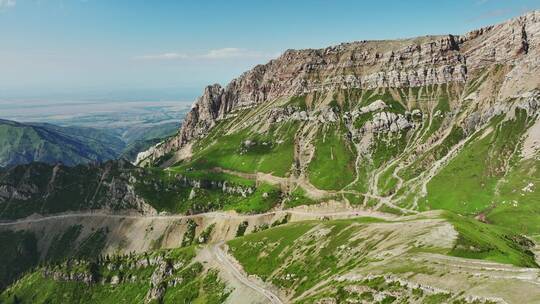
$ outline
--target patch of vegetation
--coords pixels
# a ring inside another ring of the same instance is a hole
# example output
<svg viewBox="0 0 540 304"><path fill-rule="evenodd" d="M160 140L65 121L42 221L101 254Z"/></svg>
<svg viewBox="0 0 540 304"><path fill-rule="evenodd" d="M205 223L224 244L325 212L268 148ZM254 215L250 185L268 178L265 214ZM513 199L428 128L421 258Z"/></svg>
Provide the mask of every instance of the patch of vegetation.
<svg viewBox="0 0 540 304"><path fill-rule="evenodd" d="M292 251L290 247L294 241L314 226L314 224L301 223L301 224L294 223L289 225L281 227L276 227L272 229L264 229L258 233L252 233L228 242L233 254L237 260L241 262L245 270L249 273L253 273L258 275L264 279L268 278L273 271L281 265L285 258L286 254L282 251L287 248ZM264 258L259 258L260 252L264 247L273 249ZM276 244L270 247L269 244Z"/></svg>
<svg viewBox="0 0 540 304"><path fill-rule="evenodd" d="M353 236L367 224L380 221L379 219L367 218L359 218L355 219L322 222L312 221L286 224L266 229L255 231L251 234L227 242L232 253L248 273L257 275L263 279L283 288L293 290L296 296L311 288L324 279L356 266L364 261L362 255L352 254L348 256L346 252L358 246L366 246L366 251L374 244L362 244L363 240L351 240ZM325 231L322 236L317 235L317 231Z"/></svg>
<svg viewBox="0 0 540 304"><path fill-rule="evenodd" d="M232 202L223 208L229 210L234 210L240 213L263 213L270 210L277 204L281 201L281 191L276 187L266 183L261 183L257 188L255 192L251 195L245 198L237 200L236 202Z"/></svg>
<svg viewBox="0 0 540 304"><path fill-rule="evenodd" d="M23 274L37 265L39 261L39 252L37 246L37 240L34 234L30 232L19 231L17 232L7 230L5 231L0 231L0 292Z"/></svg>
<svg viewBox="0 0 540 304"><path fill-rule="evenodd" d="M197 242L200 244L206 244L210 239L215 228L216 224L214 223L212 224L205 228L206 229L202 232L201 233L197 239Z"/></svg>
<svg viewBox="0 0 540 304"><path fill-rule="evenodd" d="M277 176L285 176L292 167L294 155L294 138L299 125L298 122L287 122L272 125L268 132L263 134L253 133L248 129L241 130L233 134L223 135L215 138L215 142L210 143L192 157L194 160L189 164L196 169L211 169L217 167L244 172L261 172L270 173Z"/></svg>
<svg viewBox="0 0 540 304"><path fill-rule="evenodd" d="M16 191L21 193L0 203L0 219L13 219L25 217L35 213L44 215L72 211L92 210L106 207L113 210L136 208L130 201L123 200L123 196L113 196L112 191L113 186L118 191L127 191L124 187L128 186L130 177L138 173L142 174L141 170L124 161L110 161L97 165L93 164L70 167L62 165L49 165L42 163L35 163L19 166L0 172L0 186L5 187L11 191Z"/></svg>
<svg viewBox="0 0 540 304"><path fill-rule="evenodd" d="M196 223L193 219L188 219L187 221L187 225L186 232L184 233L182 241L181 246L184 247L190 246L193 242L195 238L196 229L198 225Z"/></svg>
<svg viewBox="0 0 540 304"><path fill-rule="evenodd" d="M101 228L89 235L88 237L81 241L76 252L75 256L79 258L86 258L91 260L94 259L101 254L105 246L108 232L108 228Z"/></svg>
<svg viewBox="0 0 540 304"><path fill-rule="evenodd" d="M306 99L306 95L298 95L300 96L295 96L291 97L289 101L284 105L287 106L291 106L296 107L303 111L306 111L307 109Z"/></svg>
<svg viewBox="0 0 540 304"><path fill-rule="evenodd" d="M502 117L495 118L485 132L491 129L490 133L483 137L478 136L474 137L463 148L427 185L428 195L420 205L423 209L443 209L466 214L476 214L488 208L492 203L497 183L505 174L514 156L521 137L529 125L525 110L516 110L516 116L514 120L502 121Z"/></svg>
<svg viewBox="0 0 540 304"><path fill-rule="evenodd" d="M352 281L337 281L333 280L324 284L314 291L307 297L295 302L299 304L317 303L327 299L328 302L341 303L414 303L431 304L448 303L452 299L454 303L465 304L491 304L492 302L480 299L470 300L458 294L450 293L437 293L425 292L420 288L412 288L401 282L395 278L380 276L371 276L373 277Z"/></svg>
<svg viewBox="0 0 540 304"><path fill-rule="evenodd" d="M236 237L240 237L244 235L249 224L247 221L243 221L243 222L239 224L238 229L237 227Z"/></svg>
<svg viewBox="0 0 540 304"><path fill-rule="evenodd" d="M312 198L307 197L306 193L304 189L300 187L298 187L293 191L292 191L284 201L284 207L287 208L293 208L298 206L307 205L311 205L319 203L319 201L311 199Z"/></svg>
<svg viewBox="0 0 540 304"><path fill-rule="evenodd" d="M538 203L540 200L540 192L538 187L540 186L540 161L533 159L519 161L499 182L497 188L492 204L486 212L486 220L493 224L511 229L517 233L537 236L540 232L540 206Z"/></svg>
<svg viewBox="0 0 540 304"><path fill-rule="evenodd" d="M383 193L383 196L387 196L392 194L396 191L396 187L398 183L398 179L393 176L394 171L396 170L397 164L389 167L380 175L378 182L378 188L381 193Z"/></svg>
<svg viewBox="0 0 540 304"><path fill-rule="evenodd" d="M374 138L374 142L372 146L372 158L373 164L377 169L400 154L404 149L407 144L408 139L407 131L400 131L402 132L383 134L379 134Z"/></svg>
<svg viewBox="0 0 540 304"><path fill-rule="evenodd" d="M355 152L349 141L344 137L344 133L341 128L332 125L325 130L320 131L315 142L315 154L308 167L309 175L309 179L312 184L318 188L328 190L338 190L343 188L354 180L355 176Z"/></svg>
<svg viewBox="0 0 540 304"><path fill-rule="evenodd" d="M269 210L280 201L281 193L276 187L264 183L256 187L254 181L229 174L205 170L198 170L188 165L182 165L165 170L153 168L140 178L135 187L136 191L155 208L159 211L165 211L173 213L181 213L194 214L223 209L228 210L235 210L242 213L263 212ZM244 194L238 191L240 188L244 190ZM225 190L224 184L230 190Z"/></svg>
<svg viewBox="0 0 540 304"><path fill-rule="evenodd" d="M421 303L426 304L435 304L444 303L449 300L452 296L450 293L438 293L436 294L430 295L424 298L423 302Z"/></svg>
<svg viewBox="0 0 540 304"><path fill-rule="evenodd" d="M88 262L84 260L71 260L58 264L44 266L26 275L19 281L0 294L0 303L36 303L40 304L51 303L144 303L150 293L150 289L162 289L161 296L157 296L151 303L222 303L227 299L229 292L224 284L219 278L215 270L204 271L202 264L193 261L195 250L192 246L183 249L161 250L137 255L131 254L111 257L107 256L101 257L94 262ZM161 267L166 267L170 269L166 276L159 276ZM94 282L86 283L78 279L85 277L92 278ZM150 280L155 277L161 279L158 285L154 286ZM69 278L71 279L56 279L55 276Z"/></svg>
<svg viewBox="0 0 540 304"><path fill-rule="evenodd" d="M291 216L290 214L286 214L284 217L279 220L274 221L271 225L271 227L275 227L278 226L283 225L289 222Z"/></svg>
<svg viewBox="0 0 540 304"><path fill-rule="evenodd" d="M442 142L423 154L418 158L410 165L404 169L400 171L400 176L405 179L409 180L419 176L423 172L429 168L434 162L440 159L449 153L461 140L465 138L465 135L462 128L454 126L450 132L442 141Z"/></svg>
<svg viewBox="0 0 540 304"><path fill-rule="evenodd" d="M453 249L451 250L450 255L461 257L488 260L501 263L511 264L523 267L539 267L536 263L534 254L531 250L534 246L533 242L520 235L516 234L510 230L502 227L483 223L479 221L447 212L445 216L453 225L459 234L458 239Z"/></svg>
<svg viewBox="0 0 540 304"><path fill-rule="evenodd" d="M61 234L57 234L53 239L49 248L47 252L46 259L50 261L59 261L64 259L69 256L72 256L76 247L76 241L80 234L82 229L82 225L74 225L69 227Z"/></svg>

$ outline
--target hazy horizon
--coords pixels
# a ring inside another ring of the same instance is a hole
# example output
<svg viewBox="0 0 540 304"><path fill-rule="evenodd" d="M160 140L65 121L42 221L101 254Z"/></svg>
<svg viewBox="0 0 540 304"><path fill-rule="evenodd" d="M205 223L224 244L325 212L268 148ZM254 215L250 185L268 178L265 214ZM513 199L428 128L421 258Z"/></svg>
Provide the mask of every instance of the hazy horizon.
<svg viewBox="0 0 540 304"><path fill-rule="evenodd" d="M287 49L319 48L344 42L375 39L391 39L436 34L460 34L479 27L500 22L540 7L539 0L516 0L511 2L498 0L463 0L447 2L403 1L388 0L381 2L338 1L330 3L322 1L306 1L284 2L280 5L245 1L195 3L184 1L160 1L160 5L145 1L109 2L96 0L62 1L2 0L0 4L0 28L3 44L0 54L0 100L12 102L38 100L55 102L59 100L194 100L208 84L219 83L223 85L255 65L267 62Z"/></svg>

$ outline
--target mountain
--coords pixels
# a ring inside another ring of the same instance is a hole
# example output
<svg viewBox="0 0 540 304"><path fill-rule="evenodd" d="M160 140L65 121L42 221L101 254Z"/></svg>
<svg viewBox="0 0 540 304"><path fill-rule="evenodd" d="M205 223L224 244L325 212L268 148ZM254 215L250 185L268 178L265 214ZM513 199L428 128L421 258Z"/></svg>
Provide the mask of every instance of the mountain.
<svg viewBox="0 0 540 304"><path fill-rule="evenodd" d="M119 134L113 129L70 126L64 127L46 123L22 123L6 120L0 120L0 167L7 167L34 162L43 162L52 164L61 162L69 166L94 162L102 162L113 159L122 158L135 161L138 153L147 149L168 137L175 134L178 123L168 123L132 128Z"/></svg>
<svg viewBox="0 0 540 304"><path fill-rule="evenodd" d="M129 163L122 161L111 161L101 164L91 164L69 167L62 164L51 165L43 163L33 163L19 166L0 172L0 219L12 219L26 217L35 213L43 215L54 213L60 213L68 211L80 211L100 209L117 210L131 210L143 213L152 213L152 208L145 203L144 199L138 196L134 188L134 179L144 174Z"/></svg>
<svg viewBox="0 0 540 304"><path fill-rule="evenodd" d="M479 303L540 303L540 265L539 149L540 133L540 12L536 11L508 21L460 35L429 36L400 40L351 42L323 49L289 50L280 57L245 73L225 86L209 85L189 112L177 133L137 155L138 167L121 160L72 167L34 163L0 171L0 251L9 253L0 259L0 302L154 303Z"/></svg>
<svg viewBox="0 0 540 304"><path fill-rule="evenodd" d="M61 162L67 165L75 165L81 163L100 162L118 157L124 145L121 140L105 132L90 128L68 127L61 127L49 124L27 123L20 123L12 121L0 120L0 167L10 167L15 165L29 163L34 161L52 163Z"/></svg>
<svg viewBox="0 0 540 304"><path fill-rule="evenodd" d="M121 156L122 157L131 161L136 161L138 153L142 152L163 141L167 138L176 134L180 122L174 122L172 123L163 123L154 125L137 127L133 127L120 134L120 137L126 142L126 146L123 150Z"/></svg>
<svg viewBox="0 0 540 304"><path fill-rule="evenodd" d="M535 168L540 164L536 159L539 137L537 130L540 92L540 17L536 11L504 23L476 30L463 35L430 36L392 41L366 41L347 43L323 49L289 50L280 57L245 73L224 88L219 85L208 86L188 114L178 134L139 155L139 163L205 170L218 168L242 174L266 173L288 193L303 191L313 200L332 199L345 203L388 212L410 214L425 210L444 209L480 217L485 221L512 227L524 233L540 232L537 222L536 185L538 178ZM506 212L519 215L519 225Z"/></svg>
<svg viewBox="0 0 540 304"><path fill-rule="evenodd" d="M169 171L139 168L124 160L113 160L100 164L88 164L71 167L61 164L51 165L43 163L33 163L0 170L0 220L24 218L33 215L45 215L72 212L112 211L135 214L154 215L158 212L167 213L195 214L217 210L233 210L246 213L269 211L275 205L280 194L279 189L267 184L258 184L252 180L220 172L191 172Z"/></svg>

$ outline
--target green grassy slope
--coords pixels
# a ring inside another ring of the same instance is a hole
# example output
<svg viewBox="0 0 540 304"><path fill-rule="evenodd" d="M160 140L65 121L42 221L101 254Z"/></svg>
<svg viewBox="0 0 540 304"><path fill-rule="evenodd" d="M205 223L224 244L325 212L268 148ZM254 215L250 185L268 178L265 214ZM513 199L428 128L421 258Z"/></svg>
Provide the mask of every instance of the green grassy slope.
<svg viewBox="0 0 540 304"><path fill-rule="evenodd" d="M293 145L295 133L299 124L291 123L285 123L276 126L264 134L253 133L248 129L240 130L231 134L221 136L217 136L214 142L209 142L208 145L201 145L201 150L197 151L191 162L191 166L196 169L207 169L217 167L250 173L257 172L271 173L277 176L285 176L289 171L293 163ZM216 126L214 132L219 134L222 127Z"/></svg>
<svg viewBox="0 0 540 304"><path fill-rule="evenodd" d="M48 165L43 163L35 163L18 166L0 173L0 184L8 190L8 196L0 199L0 218L9 219L24 217L34 213L49 214L70 211L97 209L107 206L114 210L136 208L136 203L127 197L115 196L114 193L129 193L129 176L138 170L128 163L121 161L110 161L101 165L80 165L73 167Z"/></svg>
<svg viewBox="0 0 540 304"><path fill-rule="evenodd" d="M336 280L337 276L345 275L350 272L354 274L364 269L368 272L378 269L387 276L408 273L412 275L421 274L443 276L444 272L436 275L435 270L420 264L404 264L400 262L398 266L389 262L392 258L392 250L406 246L403 253L395 253L399 258L420 253L434 253L476 259L480 259L526 267L538 267L530 250L533 245L531 241L506 229L486 224L447 212L433 219L437 221L448 221L458 233L455 243L450 247L433 247L422 245L416 240L409 237L399 238L406 225L413 228L425 219L409 220L399 224L368 218L322 222L314 221L292 223L247 235L228 242L231 252L249 274L254 274L286 291L292 296L293 302L307 303L330 296L336 298L367 297L363 300L369 300L369 294L350 295L351 289L339 296L341 289L349 285L371 287L366 289L363 287L359 290L385 291L407 303L407 298L414 297L421 303L444 303L444 299L452 298L459 299L459 294L449 294L445 297L441 294L414 294L410 286L389 282L387 278L374 276L351 283L346 280ZM426 230L418 229L412 234L423 240L432 228Z"/></svg>
<svg viewBox="0 0 540 304"><path fill-rule="evenodd" d="M355 164L355 151L350 142L345 137L346 132L338 126L333 125L320 131L315 142L315 154L308 167L309 175L309 179L313 185L321 189L326 189L330 190L343 188L354 180L355 172L354 166Z"/></svg>
<svg viewBox="0 0 540 304"><path fill-rule="evenodd" d="M536 262L534 254L531 250L535 247L533 242L519 234L517 234L510 229L495 225L486 224L468 217L460 216L450 212L445 212L444 216L455 228L459 234L456 244L449 254L454 256L477 259L482 259L524 267L539 267Z"/></svg>
<svg viewBox="0 0 540 304"><path fill-rule="evenodd" d="M0 254L0 290L2 290L9 284L23 273L35 266L39 260L39 253L37 247L37 239L32 233L24 232L0 231L0 247L2 254Z"/></svg>
<svg viewBox="0 0 540 304"><path fill-rule="evenodd" d="M281 201L281 191L276 187L264 183L257 185L254 181L229 174L206 170L193 170L188 166L179 166L166 169L148 168L140 177L135 185L135 190L151 205L159 211L166 211L172 213L198 213L216 210L235 210L243 213L266 212ZM200 186L193 187L190 181L196 181ZM231 190L223 190L223 184ZM244 192L233 191L240 189Z"/></svg>
<svg viewBox="0 0 540 304"><path fill-rule="evenodd" d="M484 137L476 136L472 138L471 142L464 147L457 156L436 175L428 184L428 195L423 206L433 209L443 209L470 214L476 214L492 205L497 183L506 173L507 166L518 160L514 153L519 146L521 137L529 125L525 111L516 111L516 119L502 122L502 117L495 118L490 126L494 130Z"/></svg>
<svg viewBox="0 0 540 304"><path fill-rule="evenodd" d="M100 162L118 157L125 144L116 137L105 132L90 128L62 127L46 124L24 124L0 119L0 167L5 167L37 161L51 163L62 162L67 165L73 165L91 162Z"/></svg>
<svg viewBox="0 0 540 304"><path fill-rule="evenodd" d="M0 219L13 219L25 217L35 213L44 215L64 212L106 208L113 210L140 209L139 202L136 198L141 199L159 212L164 211L172 213L198 213L216 210L236 210L244 213L265 212L281 202L282 194L279 188L265 183L256 184L255 181L228 174L205 170L191 170L185 167L176 167L166 170L155 168L138 168L124 161L111 161L98 165L81 165L73 167L48 165L43 163L34 163L0 171L0 186L8 191L0 198Z"/></svg>
<svg viewBox="0 0 540 304"><path fill-rule="evenodd" d="M137 255L132 254L123 256L101 257L93 261L70 259L64 262L43 266L28 274L0 294L0 302L6 303L141 303L148 299L152 303L223 303L228 296L228 291L225 285L219 278L214 270L204 270L203 265L193 260L195 253L194 246L180 249L164 250ZM151 290L160 295L156 297L149 297Z"/></svg>

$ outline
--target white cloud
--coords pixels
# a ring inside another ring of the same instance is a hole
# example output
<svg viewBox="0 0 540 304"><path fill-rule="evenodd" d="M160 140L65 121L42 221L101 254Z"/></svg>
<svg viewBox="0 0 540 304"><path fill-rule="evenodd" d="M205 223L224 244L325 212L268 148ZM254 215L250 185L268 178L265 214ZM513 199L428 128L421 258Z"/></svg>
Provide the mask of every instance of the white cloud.
<svg viewBox="0 0 540 304"><path fill-rule="evenodd" d="M501 8L503 9L498 9L487 11L483 13L468 19L468 22L475 22L483 20L497 17L506 16L511 14L515 11L514 10L509 8Z"/></svg>
<svg viewBox="0 0 540 304"><path fill-rule="evenodd" d="M160 54L148 55L134 57L134 59L143 60L168 60L181 59L185 59L189 58L189 56L185 54L181 53L175 53L171 52L169 53L164 53Z"/></svg>
<svg viewBox="0 0 540 304"><path fill-rule="evenodd" d="M202 58L214 59L235 58L244 58L248 57L253 58L267 57L268 56L260 52L252 51L244 49L236 48L224 48L220 49L211 50L207 53L200 56Z"/></svg>
<svg viewBox="0 0 540 304"><path fill-rule="evenodd" d="M134 59L141 60L181 60L188 59L211 60L217 60L237 58L269 58L276 57L278 54L273 53L273 54L250 50L238 48L223 48L219 49L214 49L204 53L196 54L189 54L172 52L166 53L147 55L140 56L134 57Z"/></svg>
<svg viewBox="0 0 540 304"><path fill-rule="evenodd" d="M16 5L16 0L0 0L0 10L13 7Z"/></svg>

